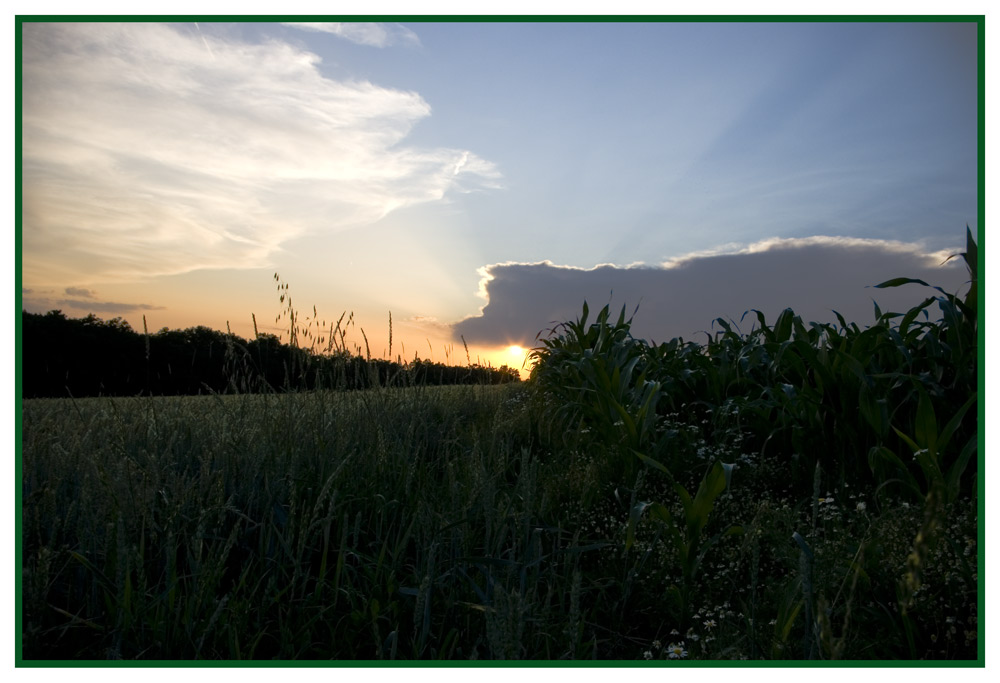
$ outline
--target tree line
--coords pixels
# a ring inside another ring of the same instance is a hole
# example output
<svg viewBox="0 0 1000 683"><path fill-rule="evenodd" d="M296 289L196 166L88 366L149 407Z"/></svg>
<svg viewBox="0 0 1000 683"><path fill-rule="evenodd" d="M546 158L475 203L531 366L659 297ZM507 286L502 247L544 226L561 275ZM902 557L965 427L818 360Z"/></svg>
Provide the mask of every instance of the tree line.
<svg viewBox="0 0 1000 683"><path fill-rule="evenodd" d="M496 384L521 380L517 370L504 365L499 368L477 364L450 366L416 358L409 362L368 359L342 350L326 355L281 342L274 334L259 334L252 341L203 326L177 330L164 328L154 334L138 333L120 316L106 321L93 314L73 319L56 309L44 314L22 311L22 345L21 350L22 394L23 398L83 396L180 395L301 391L320 389L359 389L381 386L468 384Z"/></svg>

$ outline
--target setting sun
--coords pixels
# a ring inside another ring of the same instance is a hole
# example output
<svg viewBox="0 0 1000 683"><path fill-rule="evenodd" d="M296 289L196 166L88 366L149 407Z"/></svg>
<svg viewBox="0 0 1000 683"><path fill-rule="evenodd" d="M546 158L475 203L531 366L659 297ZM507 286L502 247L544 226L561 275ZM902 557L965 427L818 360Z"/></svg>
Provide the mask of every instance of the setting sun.
<svg viewBox="0 0 1000 683"><path fill-rule="evenodd" d="M507 350L510 355L514 357L519 359L523 357L526 352L524 348L518 345L510 345Z"/></svg>

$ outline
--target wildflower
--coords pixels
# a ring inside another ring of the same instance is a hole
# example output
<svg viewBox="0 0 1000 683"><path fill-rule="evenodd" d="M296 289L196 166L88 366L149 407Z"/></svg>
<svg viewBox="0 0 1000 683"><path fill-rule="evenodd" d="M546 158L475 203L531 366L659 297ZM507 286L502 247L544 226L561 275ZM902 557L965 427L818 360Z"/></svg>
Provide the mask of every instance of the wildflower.
<svg viewBox="0 0 1000 683"><path fill-rule="evenodd" d="M717 622L713 619L709 619L702 623L705 627L705 628L709 629L714 628L717 624Z"/></svg>
<svg viewBox="0 0 1000 683"><path fill-rule="evenodd" d="M652 659L652 653L650 650L646 650L643 654L644 658L648 660Z"/></svg>
<svg viewBox="0 0 1000 683"><path fill-rule="evenodd" d="M657 650L661 650L662 648L662 642L657 639L658 640L654 640L652 644L653 648Z"/></svg>
<svg viewBox="0 0 1000 683"><path fill-rule="evenodd" d="M856 507L856 511L860 513L861 513L865 512L866 508L866 503L862 501L857 503Z"/></svg>
<svg viewBox="0 0 1000 683"><path fill-rule="evenodd" d="M669 659L676 659L688 657L688 652L684 647L684 643L682 640L679 644L675 643L671 643L667 649Z"/></svg>

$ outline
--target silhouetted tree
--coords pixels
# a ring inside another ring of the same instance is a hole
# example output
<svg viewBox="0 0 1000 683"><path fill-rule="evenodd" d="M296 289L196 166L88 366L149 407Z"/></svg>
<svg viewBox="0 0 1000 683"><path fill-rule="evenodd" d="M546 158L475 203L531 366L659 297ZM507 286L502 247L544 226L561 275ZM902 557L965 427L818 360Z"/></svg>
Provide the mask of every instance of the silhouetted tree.
<svg viewBox="0 0 1000 683"><path fill-rule="evenodd" d="M203 326L177 330L165 328L148 335L135 332L120 316L104 322L94 314L79 319L67 318L60 310L54 310L42 315L22 311L22 373L24 397L50 397L116 395L191 395L203 393L236 393L330 389L361 389L376 386L398 386L452 384L495 384L520 380L517 371L502 365L500 369L478 365L455 367L418 359L408 363L363 358L341 350L327 356L280 342L275 335L261 334L251 341Z"/></svg>

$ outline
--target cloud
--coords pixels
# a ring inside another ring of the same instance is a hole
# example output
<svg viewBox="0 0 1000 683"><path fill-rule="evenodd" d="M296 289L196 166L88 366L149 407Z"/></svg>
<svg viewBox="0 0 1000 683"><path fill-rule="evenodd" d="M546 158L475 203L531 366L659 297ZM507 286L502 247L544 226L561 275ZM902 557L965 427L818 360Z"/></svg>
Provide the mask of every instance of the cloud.
<svg viewBox="0 0 1000 683"><path fill-rule="evenodd" d="M433 316L424 316L416 315L393 322L403 330L409 333L412 338L420 339L422 337L426 337L447 338L451 336L452 330L452 324L441 320Z"/></svg>
<svg viewBox="0 0 1000 683"><path fill-rule="evenodd" d="M284 22L283 25L304 30L329 33L358 44L382 48L398 44L414 46L420 45L419 39L413 31L399 24L392 24L364 22Z"/></svg>
<svg viewBox="0 0 1000 683"><path fill-rule="evenodd" d="M72 296L83 296L88 298L61 298L57 299L41 296L33 296L22 301L23 310L39 313L55 310L71 309L84 313L109 313L118 315L150 310L165 310L165 306L140 303L128 303L101 301L91 298L93 295L81 295L68 291L75 288L68 288L66 293Z"/></svg>
<svg viewBox="0 0 1000 683"><path fill-rule="evenodd" d="M74 296L83 297L91 299L94 298L95 294L93 291L84 288L70 287L65 288L65 292L67 295Z"/></svg>
<svg viewBox="0 0 1000 683"><path fill-rule="evenodd" d="M414 124L430 115L430 106L416 93L380 87L365 81L337 81L321 76L317 55L278 41L253 44L202 34L197 28L150 23L30 23L23 26L23 271L25 283L112 282L204 269L265 267L286 241L295 237L367 225L402 207L442 200L447 193L495 186L500 175L495 166L465 149L407 147L404 142Z"/></svg>
<svg viewBox="0 0 1000 683"><path fill-rule="evenodd" d="M111 302L87 301L83 301L67 299L63 299L56 302L59 306L69 308L75 308L89 311L119 313L118 314L150 310L165 310L164 306L145 304L138 304Z"/></svg>
<svg viewBox="0 0 1000 683"><path fill-rule="evenodd" d="M689 255L656 267L619 267L607 264L588 269L554 265L550 262L492 264L481 269L480 295L487 301L480 314L458 322L452 327L452 338L485 345L532 344L537 334L559 322L578 318L586 299L593 316L610 300L615 316L625 304L627 317L638 306L632 329L634 336L661 342L677 337L696 341L702 331L712 332L715 318L739 322L746 310L762 310L769 325L785 307L790 307L806 321L835 322L834 310L863 327L874 322L873 299L885 311L904 311L936 292L917 285L878 290L871 286L896 277L918 278L951 292L963 291L969 276L959 258L940 265L952 253L926 253L917 245L886 241L846 238L816 237L803 239L773 239L719 253ZM746 333L757 321L752 314L739 327Z"/></svg>

